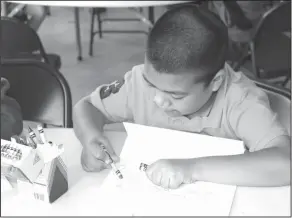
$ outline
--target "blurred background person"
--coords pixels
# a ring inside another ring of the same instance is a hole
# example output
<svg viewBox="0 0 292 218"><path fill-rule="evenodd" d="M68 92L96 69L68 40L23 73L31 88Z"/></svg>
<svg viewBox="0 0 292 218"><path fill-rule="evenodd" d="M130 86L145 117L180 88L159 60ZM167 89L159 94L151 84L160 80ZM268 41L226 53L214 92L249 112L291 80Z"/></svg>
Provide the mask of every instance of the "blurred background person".
<svg viewBox="0 0 292 218"><path fill-rule="evenodd" d="M22 6L24 5L1 1L1 16L6 16L13 17L21 21L26 23L32 27L37 32L39 28L43 22L45 18L47 13L45 8L44 6L34 5L28 5Z"/></svg>

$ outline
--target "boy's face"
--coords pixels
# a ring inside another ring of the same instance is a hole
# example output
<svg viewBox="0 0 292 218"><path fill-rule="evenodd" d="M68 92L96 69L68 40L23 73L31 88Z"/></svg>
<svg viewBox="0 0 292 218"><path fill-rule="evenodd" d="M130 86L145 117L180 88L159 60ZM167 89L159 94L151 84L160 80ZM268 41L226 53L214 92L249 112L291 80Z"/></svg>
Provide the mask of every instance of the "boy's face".
<svg viewBox="0 0 292 218"><path fill-rule="evenodd" d="M143 74L144 81L149 87L155 89L155 96L153 100L159 108L160 108L167 114L172 117L185 116L190 115L200 110L208 101L210 99L213 92L218 90L221 84L222 80L220 78L220 85L216 80L216 76L207 88L203 83L195 83L196 79L196 75L193 73L181 73L176 75L163 73L159 73L153 68L151 64L145 61L145 74Z"/></svg>

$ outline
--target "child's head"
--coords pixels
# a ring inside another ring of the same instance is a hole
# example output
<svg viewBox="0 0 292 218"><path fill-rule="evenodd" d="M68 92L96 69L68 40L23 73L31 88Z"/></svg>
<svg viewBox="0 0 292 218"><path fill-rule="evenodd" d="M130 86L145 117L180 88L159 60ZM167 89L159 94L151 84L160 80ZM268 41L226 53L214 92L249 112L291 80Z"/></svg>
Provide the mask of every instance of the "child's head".
<svg viewBox="0 0 292 218"><path fill-rule="evenodd" d="M184 5L168 11L156 22L148 37L145 64L145 73L144 77L151 85L156 87L156 93L155 102L170 115L176 116L179 115L188 115L197 111L205 105L210 98L213 92L218 90L222 82L224 76L221 70L225 64L225 60L228 47L228 36L227 29L218 16L211 12L194 6Z"/></svg>

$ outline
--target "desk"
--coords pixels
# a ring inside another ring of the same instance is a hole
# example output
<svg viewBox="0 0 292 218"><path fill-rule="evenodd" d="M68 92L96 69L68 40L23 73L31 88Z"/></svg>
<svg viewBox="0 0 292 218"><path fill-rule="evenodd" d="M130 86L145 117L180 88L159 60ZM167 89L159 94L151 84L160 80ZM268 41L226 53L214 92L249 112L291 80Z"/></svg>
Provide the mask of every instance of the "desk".
<svg viewBox="0 0 292 218"><path fill-rule="evenodd" d="M73 129L46 129L45 131L48 138L57 143L63 143L65 147L65 151L62 157L68 167L69 191L55 202L51 205L45 205L32 200L32 202L13 197L16 192L12 192L2 193L1 206L1 211L3 216L9 215L18 216L20 215L25 216L40 216L44 215L48 216L59 215L75 216L79 215L85 216L89 215L98 216L98 204L95 200L99 198L98 194L100 185L109 172L108 169L99 173L87 173L82 170L80 163L81 146L74 134ZM290 212L290 187L268 188L254 188L238 187L236 193L231 212L231 216L239 216L243 215L248 216L289 216ZM105 131L117 153L119 155L126 138L126 132L118 125L108 126Z"/></svg>
<svg viewBox="0 0 292 218"><path fill-rule="evenodd" d="M153 25L154 21L154 6L163 6L182 3L186 3L188 1L8 1L6 2L10 2L22 4L28 4L48 6L70 7L74 7L75 24L76 34L76 38L78 54L77 60L82 60L82 54L81 37L80 30L79 11L79 7L88 7L93 8L91 7L118 8L126 8L145 7L149 7L148 14L148 19Z"/></svg>
<svg viewBox="0 0 292 218"><path fill-rule="evenodd" d="M182 3L187 2L185 1L7 1L10 2L25 4L29 4L38 5L49 6L70 7L98 7L117 8L140 7L160 6Z"/></svg>

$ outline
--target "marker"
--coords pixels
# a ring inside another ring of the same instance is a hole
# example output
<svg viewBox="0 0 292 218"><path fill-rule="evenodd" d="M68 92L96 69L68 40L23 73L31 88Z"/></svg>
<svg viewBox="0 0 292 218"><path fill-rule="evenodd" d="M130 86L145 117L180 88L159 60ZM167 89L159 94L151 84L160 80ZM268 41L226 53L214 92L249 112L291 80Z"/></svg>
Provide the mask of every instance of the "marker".
<svg viewBox="0 0 292 218"><path fill-rule="evenodd" d="M33 140L29 139L31 138L29 137L26 138L27 144L28 146L34 148L35 150L36 146L35 143L31 141Z"/></svg>
<svg viewBox="0 0 292 218"><path fill-rule="evenodd" d="M20 144L27 146L27 144L25 140L21 137L19 138L20 140Z"/></svg>
<svg viewBox="0 0 292 218"><path fill-rule="evenodd" d="M29 133L30 138L34 145L34 148L38 147L37 146L37 142L35 141L36 139L36 135L30 127L28 127Z"/></svg>
<svg viewBox="0 0 292 218"><path fill-rule="evenodd" d="M44 130L41 125L38 125L37 128L38 129L41 140L43 143L47 143L46 136L45 138Z"/></svg>
<svg viewBox="0 0 292 218"><path fill-rule="evenodd" d="M18 149L18 150L15 157L17 159L15 160L20 160L22 157L22 153L20 149Z"/></svg>
<svg viewBox="0 0 292 218"><path fill-rule="evenodd" d="M145 172L147 170L148 166L147 164L141 163L139 169L140 170Z"/></svg>
<svg viewBox="0 0 292 218"><path fill-rule="evenodd" d="M12 157L12 159L17 159L18 149L16 148L12 148L13 152Z"/></svg>
<svg viewBox="0 0 292 218"><path fill-rule="evenodd" d="M6 144L3 146L1 146L1 152L7 151L6 150L6 149L8 145Z"/></svg>
<svg viewBox="0 0 292 218"><path fill-rule="evenodd" d="M17 135L13 135L12 137L11 135L11 140L10 140L12 144L18 143L17 139L18 141L18 136Z"/></svg>
<svg viewBox="0 0 292 218"><path fill-rule="evenodd" d="M115 164L113 160L107 150L104 145L101 145L101 146L105 152L105 154L106 152L111 162L110 164L115 173L118 177L119 179L123 179L123 177L122 173L118 169Z"/></svg>

